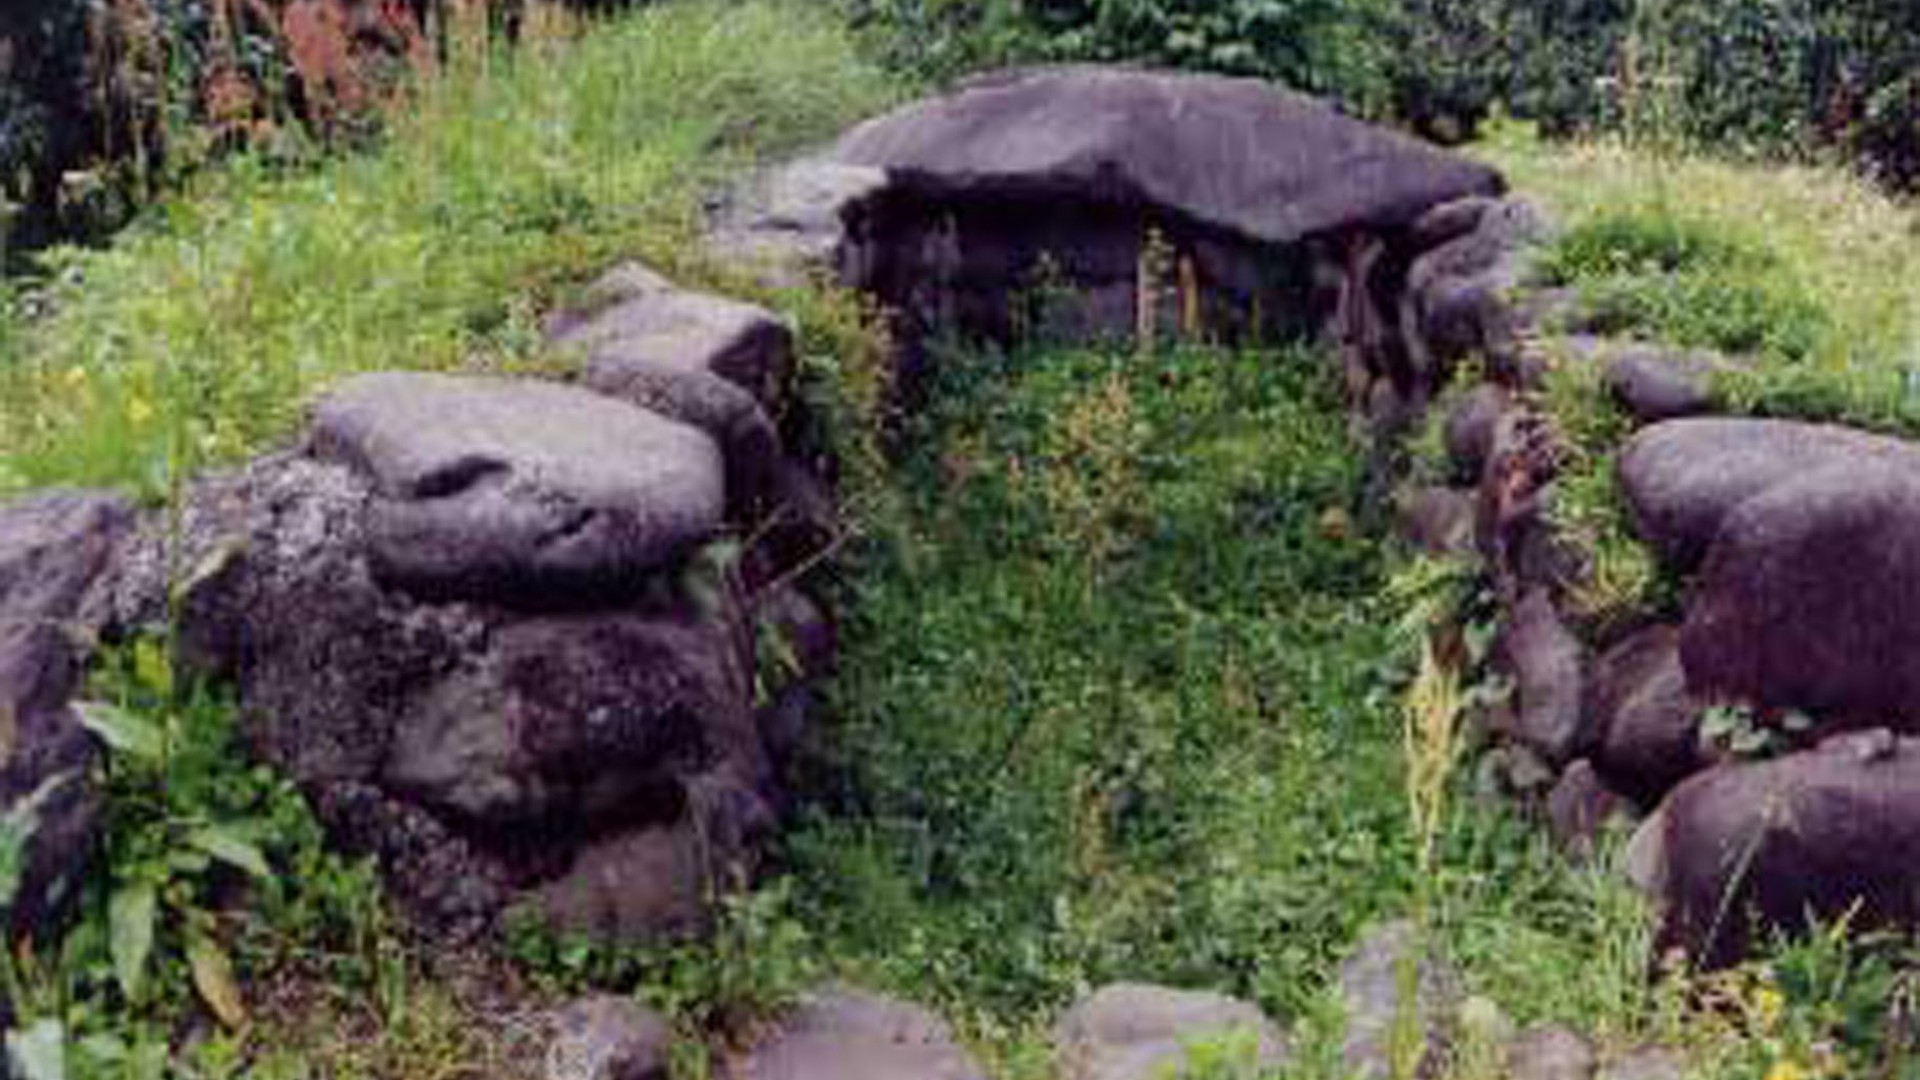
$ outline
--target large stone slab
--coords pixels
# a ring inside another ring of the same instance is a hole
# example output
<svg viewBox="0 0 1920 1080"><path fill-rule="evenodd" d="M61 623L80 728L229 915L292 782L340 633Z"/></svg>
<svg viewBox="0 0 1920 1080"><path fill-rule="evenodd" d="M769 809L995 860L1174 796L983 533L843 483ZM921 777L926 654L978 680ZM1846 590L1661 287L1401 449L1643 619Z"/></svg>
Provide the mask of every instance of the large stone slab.
<svg viewBox="0 0 1920 1080"><path fill-rule="evenodd" d="M1057 67L1004 72L967 81L946 95L909 105L852 129L830 151L833 161L885 169L897 184L931 196L1038 193L1077 194L1158 205L1198 222L1255 241L1281 245L1343 229L1382 230L1409 226L1432 207L1467 195L1498 193L1504 185L1494 170L1415 140L1341 115L1319 101L1258 80L1092 67Z"/></svg>
<svg viewBox="0 0 1920 1080"><path fill-rule="evenodd" d="M732 1065L729 1080L985 1080L985 1073L955 1042L947 1024L917 1006L850 989L832 989L803 1004L784 1024Z"/></svg>
<svg viewBox="0 0 1920 1080"><path fill-rule="evenodd" d="M1091 993L1074 1004L1057 1022L1055 1036L1057 1061L1063 1080L1155 1080L1186 1075L1187 1047L1198 1040L1249 1039L1252 1059L1244 1063L1268 1072L1285 1066L1289 1046L1283 1032L1254 1005L1221 994L1136 984L1113 984Z"/></svg>
<svg viewBox="0 0 1920 1080"><path fill-rule="evenodd" d="M1836 426L1767 419L1727 418L1694 418L1669 421L1647 428L1630 441L1620 458L1619 478L1642 535L1675 567L1689 571L1702 561L1728 515L1742 503L1787 480L1829 468L1850 469L1868 460L1890 460L1920 467L1920 455L1907 443Z"/></svg>
<svg viewBox="0 0 1920 1080"><path fill-rule="evenodd" d="M1920 577L1920 456L1899 445L1791 477L1738 505L1724 520L1691 601L1680 645L1690 687L1705 697L1802 710L1856 722L1883 723L1906 730L1920 728Z"/></svg>
<svg viewBox="0 0 1920 1080"><path fill-rule="evenodd" d="M632 587L649 572L684 556L718 532L725 510L725 466L714 440L696 429L585 390L532 380L384 372L348 380L315 409L311 437L318 458L348 465L370 481L377 495L368 509L371 553L382 579L427 597L565 603L584 590Z"/></svg>

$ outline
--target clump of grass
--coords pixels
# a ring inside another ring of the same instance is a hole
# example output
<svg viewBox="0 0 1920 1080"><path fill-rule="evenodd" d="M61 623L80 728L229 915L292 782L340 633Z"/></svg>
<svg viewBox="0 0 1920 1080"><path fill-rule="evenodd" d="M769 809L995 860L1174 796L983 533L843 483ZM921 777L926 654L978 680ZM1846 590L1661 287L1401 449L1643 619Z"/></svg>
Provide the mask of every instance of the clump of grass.
<svg viewBox="0 0 1920 1080"><path fill-rule="evenodd" d="M575 41L540 43L459 66L424 86L376 151L292 173L246 157L212 172L151 211L108 251L61 251L48 256L50 316L0 335L10 353L0 365L0 491L58 483L119 485L158 495L185 446L195 462L231 461L286 435L310 394L349 373L376 369L514 365L537 344L537 316L564 284L595 273L617 258L638 255L674 271L685 261L702 191L741 163L821 138L888 99L889 85L860 59L830 14L811 5L756 0L739 4L687 2L662 5L602 23Z"/></svg>
<svg viewBox="0 0 1920 1080"><path fill-rule="evenodd" d="M1545 203L1569 230L1550 262L1560 277L1591 288L1606 329L1750 354L1752 362L1719 378L1718 390L1728 407L1744 413L1838 420L1908 434L1920 433L1920 398L1913 375L1920 361L1920 216L1859 179L1835 168L1737 163L1681 154L1652 155L1615 140L1546 145L1515 124L1497 129L1479 152L1508 174L1517 189Z"/></svg>

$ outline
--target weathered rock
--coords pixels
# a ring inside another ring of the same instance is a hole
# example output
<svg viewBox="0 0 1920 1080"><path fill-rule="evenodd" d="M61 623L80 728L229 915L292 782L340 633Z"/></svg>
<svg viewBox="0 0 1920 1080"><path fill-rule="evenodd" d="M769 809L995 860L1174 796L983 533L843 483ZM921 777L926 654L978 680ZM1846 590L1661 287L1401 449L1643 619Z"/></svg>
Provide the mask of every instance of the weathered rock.
<svg viewBox="0 0 1920 1080"><path fill-rule="evenodd" d="M1548 796L1547 811L1550 834L1558 846L1576 860L1592 856L1608 825L1627 818L1630 808L1626 800L1608 788L1589 762L1583 759L1567 767Z"/></svg>
<svg viewBox="0 0 1920 1080"><path fill-rule="evenodd" d="M730 1080L985 1080L985 1073L956 1045L947 1025L921 1008L854 990L836 989L825 992L798 1009L782 1026L732 1065Z"/></svg>
<svg viewBox="0 0 1920 1080"><path fill-rule="evenodd" d="M1650 826L1658 832L1642 841L1640 883L1661 900L1663 948L1684 948L1695 960L1714 967L1741 959L1753 941L1754 926L1800 931L1809 916L1829 922L1846 914L1854 931L1914 926L1920 914L1920 743L1880 730L1839 735L1810 750L1767 761L1720 766L1689 779L1672 793Z"/></svg>
<svg viewBox="0 0 1920 1080"><path fill-rule="evenodd" d="M626 832L583 846L563 875L540 886L534 903L547 924L564 932L602 941L659 941L691 936L706 927L710 895L744 883L722 878L705 858L702 839L692 827L682 824ZM740 850L740 839L726 844L729 850Z"/></svg>
<svg viewBox="0 0 1920 1080"><path fill-rule="evenodd" d="M1599 1072L1597 1080L1689 1080L1693 1074L1686 1056L1679 1051L1663 1047L1646 1047L1629 1052L1611 1061Z"/></svg>
<svg viewBox="0 0 1920 1080"><path fill-rule="evenodd" d="M1445 1066L1461 991L1457 975L1439 958L1419 955L1418 932L1410 922L1392 922L1377 926L1364 933L1353 954L1341 964L1339 985L1346 1018L1346 1031L1342 1046L1343 1074L1365 1080L1383 1080L1394 1075L1393 1038L1403 1008L1416 1010L1419 1028L1426 1035L1417 1072L1424 1077L1438 1075ZM1401 1001L1402 971L1404 965L1415 965L1415 1001Z"/></svg>
<svg viewBox="0 0 1920 1080"><path fill-rule="evenodd" d="M772 417L784 409L792 362L792 333L784 321L758 306L680 288L642 265L628 262L609 272L587 292L586 307L559 315L550 324L550 340L555 347L583 357L582 385L708 432L725 455L729 509L739 520L757 520L774 496L782 445Z"/></svg>
<svg viewBox="0 0 1920 1080"><path fill-rule="evenodd" d="M1508 1080L1592 1080L1598 1065L1598 1059L1592 1046L1583 1036L1569 1028L1559 1025L1547 1025L1529 1029L1510 1045L1507 1058Z"/></svg>
<svg viewBox="0 0 1920 1080"><path fill-rule="evenodd" d="M1739 505L1787 480L1838 466L1842 477L1865 462L1879 460L1902 465L1920 463L1920 454L1903 442L1839 427L1767 419L1691 418L1657 424L1638 433L1620 457L1619 478L1641 534L1678 570L1692 570L1703 560L1727 516Z"/></svg>
<svg viewBox="0 0 1920 1080"><path fill-rule="evenodd" d="M627 998L601 994L577 1000L557 1012L553 1018L554 1033L545 1056L544 1080L666 1080L674 1033L665 1018Z"/></svg>
<svg viewBox="0 0 1920 1080"><path fill-rule="evenodd" d="M100 803L89 773L97 754L93 739L80 725L72 704L103 614L88 599L133 526L133 510L116 497L82 492L54 492L0 505L0 812L23 812L31 805L34 828L26 845L18 889L10 907L11 931L43 940L75 894L93 845Z"/></svg>
<svg viewBox="0 0 1920 1080"><path fill-rule="evenodd" d="M1590 683L1590 713L1601 740L1593 759L1611 786L1649 805L1681 781L1707 764L1700 750L1699 722L1704 706L1689 692L1680 661L1678 632L1671 626L1656 626L1634 633L1604 654L1594 666Z"/></svg>
<svg viewBox="0 0 1920 1080"><path fill-rule="evenodd" d="M783 401L793 359L792 330L781 318L759 306L682 288L641 264L628 262L615 267L588 289L583 308L558 314L549 324L550 343L589 356L589 383L595 381L595 369L611 379L610 369L637 367L708 373L748 391L769 412L777 411Z"/></svg>
<svg viewBox="0 0 1920 1080"><path fill-rule="evenodd" d="M868 279L870 273L861 263L864 244L857 225L868 202L887 187L888 177L883 170L810 158L760 173L726 195L712 211L713 226L706 238L707 253L719 263L749 273L761 283L776 287L798 287L819 277L849 283Z"/></svg>
<svg viewBox="0 0 1920 1080"><path fill-rule="evenodd" d="M1396 525L1399 533L1416 551L1437 556L1470 556L1473 552L1474 514L1475 510L1472 495L1455 489L1440 487L1424 487L1399 492L1396 501Z"/></svg>
<svg viewBox="0 0 1920 1080"><path fill-rule="evenodd" d="M1514 254L1545 242L1554 235L1554 227L1538 207L1525 199L1511 198L1493 201L1475 222L1471 230L1444 244L1426 251L1417 261L1409 275L1409 288L1417 292L1443 279L1471 279L1508 264Z"/></svg>
<svg viewBox="0 0 1920 1080"><path fill-rule="evenodd" d="M1585 574L1581 554L1554 529L1551 512L1562 452L1552 425L1543 417L1528 410L1508 410L1496 424L1492 449L1480 481L1476 519L1476 542L1501 600L1512 606L1530 589L1543 588L1560 597Z"/></svg>
<svg viewBox="0 0 1920 1080"><path fill-rule="evenodd" d="M1502 668L1511 674L1515 685L1515 708L1508 726L1502 733L1526 746L1556 768L1574 759L1591 745L1593 732L1583 705L1585 657L1580 641L1563 624L1546 589L1534 588L1525 593L1510 612L1497 646Z"/></svg>
<svg viewBox="0 0 1920 1080"><path fill-rule="evenodd" d="M1497 385L1482 383L1463 395L1445 418L1444 440L1455 479L1463 483L1477 483L1484 473L1493 450L1501 419L1510 408L1510 395Z"/></svg>
<svg viewBox="0 0 1920 1080"><path fill-rule="evenodd" d="M430 925L480 930L517 902L527 901L569 927L655 938L696 924L712 881L734 881L751 866L754 843L767 826L770 771L753 714L752 631L736 591L683 567L642 593L609 592L598 609L548 610L430 601L386 585L374 569L373 486L358 472L304 457L284 455L196 487L184 508L185 565L203 567L182 602L180 649L189 667L231 679L239 691L244 732L255 751L302 783L343 845L379 855L398 899ZM144 534L129 565L122 619L134 623L164 615L164 536Z"/></svg>
<svg viewBox="0 0 1920 1080"><path fill-rule="evenodd" d="M1920 600L1920 454L1902 449L1790 477L1739 504L1726 515L1697 587L1682 635L1681 653L1690 686L1703 697L1741 701L1764 707L1795 708L1844 720L1888 724L1910 731L1920 720L1920 625L1913 617Z"/></svg>
<svg viewBox="0 0 1920 1080"><path fill-rule="evenodd" d="M1470 355L1480 355L1499 373L1511 372L1522 335L1531 328L1518 302L1531 257L1531 248L1551 235L1551 227L1537 209L1522 200L1504 200L1491 205L1470 231L1421 255L1408 271L1404 324L1409 327L1408 337L1420 347L1426 365L1437 368Z"/></svg>
<svg viewBox="0 0 1920 1080"><path fill-rule="evenodd" d="M1253 1055L1249 1063L1264 1071L1283 1067L1288 1057L1286 1038L1276 1025L1253 1005L1219 994L1134 984L1115 984L1103 988L1079 1000L1060 1018L1055 1031L1056 1057L1062 1080L1157 1080L1185 1075L1186 1047L1195 1040L1229 1038L1250 1039Z"/></svg>
<svg viewBox="0 0 1920 1080"><path fill-rule="evenodd" d="M1615 401L1641 423L1653 423L1711 412L1715 404L1712 379L1716 372L1726 369L1732 362L1716 354L1625 342L1607 351L1603 380Z"/></svg>
<svg viewBox="0 0 1920 1080"><path fill-rule="evenodd" d="M722 460L715 443L699 430L587 391L530 380L389 373L355 377L317 406L312 434L313 451L323 460L346 464L371 483L376 495L368 509L368 546L382 580L432 598L553 600L589 590L631 588L643 575L687 554L718 532L726 499Z"/></svg>
<svg viewBox="0 0 1920 1080"><path fill-rule="evenodd" d="M1087 194L1166 208L1211 227L1267 244L1288 244L1341 230L1383 230L1407 227L1437 204L1470 195L1499 193L1504 184L1491 168L1343 116L1312 98L1283 91L1264 81L1092 67L1061 67L1006 72L968 80L947 96L919 102L854 128L832 149L833 161L888 170L895 183L927 198L977 194L999 197L1042 190L1069 197Z"/></svg>
<svg viewBox="0 0 1920 1080"><path fill-rule="evenodd" d="M1420 216L1413 226L1411 237L1413 248L1425 252L1476 230L1489 212L1500 205L1500 199L1483 195L1475 195L1454 200L1438 205Z"/></svg>

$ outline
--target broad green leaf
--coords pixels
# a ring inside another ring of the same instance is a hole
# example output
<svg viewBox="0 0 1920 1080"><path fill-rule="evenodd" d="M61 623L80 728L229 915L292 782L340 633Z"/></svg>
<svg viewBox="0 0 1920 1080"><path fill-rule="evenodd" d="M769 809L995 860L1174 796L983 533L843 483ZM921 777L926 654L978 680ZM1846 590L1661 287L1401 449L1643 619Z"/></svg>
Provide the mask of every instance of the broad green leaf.
<svg viewBox="0 0 1920 1080"><path fill-rule="evenodd" d="M152 949L157 912L157 890L151 881L138 880L121 885L109 899L110 948L116 977L125 996L130 1000L137 1000Z"/></svg>
<svg viewBox="0 0 1920 1080"><path fill-rule="evenodd" d="M217 942L205 935L194 935L188 946L188 956L192 980L201 999L224 1027L236 1031L246 1026L248 1015L227 954Z"/></svg>
<svg viewBox="0 0 1920 1080"><path fill-rule="evenodd" d="M269 879L273 874L264 855L255 843L234 826L226 824L215 824L198 828L187 838L194 847L217 859L260 879Z"/></svg>
<svg viewBox="0 0 1920 1080"><path fill-rule="evenodd" d="M79 702L76 707L82 725L102 739L112 751L135 759L151 762L159 761L164 755L165 738L162 728L151 721L114 705L100 702Z"/></svg>
<svg viewBox="0 0 1920 1080"><path fill-rule="evenodd" d="M13 1072L23 1080L66 1080L65 1027L55 1018L42 1018L24 1029L12 1030L6 1033L7 1056Z"/></svg>

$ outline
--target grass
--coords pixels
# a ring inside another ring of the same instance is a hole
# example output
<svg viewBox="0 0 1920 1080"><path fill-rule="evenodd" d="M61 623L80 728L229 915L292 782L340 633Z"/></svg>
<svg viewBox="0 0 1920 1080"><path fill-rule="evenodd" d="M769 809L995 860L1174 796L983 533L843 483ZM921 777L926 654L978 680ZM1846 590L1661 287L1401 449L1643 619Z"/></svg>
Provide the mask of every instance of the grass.
<svg viewBox="0 0 1920 1080"><path fill-rule="evenodd" d="M886 101L892 91L818 5L754 0L741 4L672 3L592 26L585 35L472 58L422 87L376 151L296 172L241 158L155 208L107 251L60 251L48 257L50 283L33 304L52 313L0 331L0 493L56 484L110 485L158 495L176 470L237 460L289 434L310 395L348 374L367 370L512 366L534 352L538 316L569 287L619 258L641 256L673 272L686 262L700 197L732 168L819 139Z"/></svg>
<svg viewBox="0 0 1920 1080"><path fill-rule="evenodd" d="M1565 227L1538 270L1543 283L1577 287L1600 333L1713 349L1741 359L1735 369L1716 375L1712 391L1730 413L1830 421L1901 434L1920 435L1920 215L1834 168L1729 163L1704 154L1658 150L1615 140L1547 145L1515 125L1498 127L1477 152L1507 173L1515 188L1542 202ZM1592 365L1569 363L1551 372L1540 400L1565 437L1569 456L1552 512L1559 527L1592 555L1592 575L1577 600L1589 629L1601 632L1639 613L1671 609L1677 588L1632 535L1614 473L1615 451L1629 432Z"/></svg>
<svg viewBox="0 0 1920 1080"><path fill-rule="evenodd" d="M1384 564L1373 540L1323 530L1324 511L1349 505L1359 474L1358 457L1347 453L1337 407L1311 356L1193 353L1148 363L1094 352L1012 359L948 357L900 478L913 542L875 551L853 575L830 766L815 787L826 793L792 842L792 855L833 952L891 985L1015 1022L1093 979L1132 975L1221 984L1293 1008L1363 921L1392 906L1405 842L1396 794L1393 710L1374 692L1386 634L1372 607Z"/></svg>

